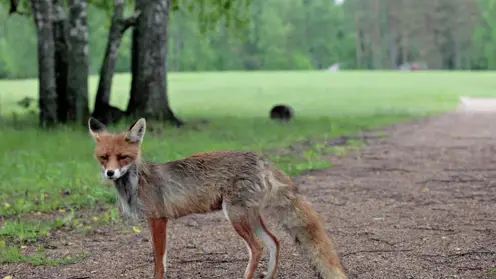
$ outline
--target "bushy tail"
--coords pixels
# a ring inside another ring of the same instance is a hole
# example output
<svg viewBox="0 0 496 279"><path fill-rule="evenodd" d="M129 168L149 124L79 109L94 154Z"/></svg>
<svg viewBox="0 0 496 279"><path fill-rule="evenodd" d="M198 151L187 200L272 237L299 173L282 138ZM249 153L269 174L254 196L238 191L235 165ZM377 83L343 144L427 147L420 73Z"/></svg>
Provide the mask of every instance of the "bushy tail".
<svg viewBox="0 0 496 279"><path fill-rule="evenodd" d="M332 239L328 236L321 218L308 202L301 196L297 192L290 179L283 173L277 170L273 170L269 180L273 190L273 194L269 206L277 216L277 220L282 227L287 230L297 243L308 253L313 267L321 279L346 279L348 278L344 269L340 262L339 256L334 246Z"/></svg>

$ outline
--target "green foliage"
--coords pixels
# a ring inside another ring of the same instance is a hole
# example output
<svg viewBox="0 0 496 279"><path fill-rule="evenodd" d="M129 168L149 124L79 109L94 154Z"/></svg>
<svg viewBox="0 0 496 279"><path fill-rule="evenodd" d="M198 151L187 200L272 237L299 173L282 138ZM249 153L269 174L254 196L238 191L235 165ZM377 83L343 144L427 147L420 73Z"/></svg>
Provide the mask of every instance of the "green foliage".
<svg viewBox="0 0 496 279"><path fill-rule="evenodd" d="M4 239L8 238L13 240L14 242L23 244L35 241L42 237L45 237L49 235L50 230L56 229L62 227L64 224L61 219L56 219L58 220L48 222L34 221L12 221L6 220L2 227L0 227L0 239Z"/></svg>
<svg viewBox="0 0 496 279"><path fill-rule="evenodd" d="M485 69L496 70L496 18L493 16L496 11L496 2L489 0L479 0L479 7L481 10L481 28L476 29L473 38L474 38L476 51L474 51L475 55L474 59L479 68Z"/></svg>
<svg viewBox="0 0 496 279"><path fill-rule="evenodd" d="M228 26L237 29L244 27L250 18L247 12L249 9L250 5L253 0L217 0L213 1L209 0L172 0L173 11L175 12L180 10L185 11L195 19L201 32L204 33L214 28L216 24L222 20Z"/></svg>
<svg viewBox="0 0 496 279"><path fill-rule="evenodd" d="M363 53L362 61L358 61L355 16L372 17L371 13L363 15L363 9L371 8L354 5L354 1L348 0L349 4L335 6L331 0L218 0L214 1L200 0L173 0L174 11L171 16L168 65L170 71L268 70L293 70L323 69L334 63L340 62L347 68L390 67L387 47L391 38L388 30L387 13L389 6L385 5L394 1L378 0L382 8L380 15L382 33L381 54L373 46ZM37 72L36 51L36 38L32 18L24 15L13 15L7 18L8 1L4 0L0 2L0 65L0 77L13 78L35 77ZM466 23L467 27L475 24L474 32L470 31L472 38L463 43L462 64L474 69L496 69L496 22L492 16L496 10L495 2L491 0L478 0L478 5L473 13L473 23ZM102 0L91 0L89 10L90 50L90 73L98 73L105 48L110 16L113 10L114 1ZM127 32L122 42L116 72L130 72L130 42L131 32ZM430 37L412 38L411 59L418 59L421 53L432 51L428 45L423 48L418 44L430 38ZM438 64L441 54L434 52L426 56ZM126 15L130 15L134 8L134 1L127 1ZM420 13L429 1L424 0L412 13ZM28 1L22 1L22 11L29 12ZM400 9L395 16L400 19L406 17ZM374 24L371 18L367 18L366 26ZM470 29L463 29L456 33L465 33ZM367 37L369 41L363 43L370 44L371 37ZM446 16L446 11L438 16Z"/></svg>
<svg viewBox="0 0 496 279"><path fill-rule="evenodd" d="M5 77L13 78L32 77L37 75L37 62L36 49L37 39L34 27L29 17L14 14L9 18L7 18L7 10L0 8L0 78Z"/></svg>
<svg viewBox="0 0 496 279"><path fill-rule="evenodd" d="M25 256L21 248L16 247L0 246L0 264L11 263L27 262L33 265L60 265L71 264L86 257L86 255L80 254L73 257L69 257L58 259L49 258L42 247L38 247L34 255L30 256Z"/></svg>

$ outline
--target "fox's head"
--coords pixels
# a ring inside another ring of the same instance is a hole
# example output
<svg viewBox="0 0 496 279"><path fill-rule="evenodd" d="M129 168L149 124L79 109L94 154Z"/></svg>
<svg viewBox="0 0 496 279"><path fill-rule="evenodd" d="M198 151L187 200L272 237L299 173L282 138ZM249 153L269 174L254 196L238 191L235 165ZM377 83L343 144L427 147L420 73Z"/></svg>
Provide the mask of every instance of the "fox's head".
<svg viewBox="0 0 496 279"><path fill-rule="evenodd" d="M120 135L110 134L104 124L94 118L91 117L88 121L89 131L96 143L94 152L95 156L101 165L104 177L110 180L115 180L123 176L128 171L130 167L140 159L140 149L146 128L146 122L144 118L139 119L130 127L128 131Z"/></svg>

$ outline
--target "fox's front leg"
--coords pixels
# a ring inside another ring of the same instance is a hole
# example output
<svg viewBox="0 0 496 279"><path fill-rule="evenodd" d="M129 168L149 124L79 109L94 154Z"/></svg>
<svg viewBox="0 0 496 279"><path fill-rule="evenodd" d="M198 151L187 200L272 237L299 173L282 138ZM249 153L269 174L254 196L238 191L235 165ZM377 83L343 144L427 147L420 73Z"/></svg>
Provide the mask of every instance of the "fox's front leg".
<svg viewBox="0 0 496 279"><path fill-rule="evenodd" d="M152 236L152 241L154 256L154 273L155 279L164 279L165 277L167 250L166 240L167 236L167 231L166 233L168 219L164 218L149 218L148 221L149 228L151 232Z"/></svg>

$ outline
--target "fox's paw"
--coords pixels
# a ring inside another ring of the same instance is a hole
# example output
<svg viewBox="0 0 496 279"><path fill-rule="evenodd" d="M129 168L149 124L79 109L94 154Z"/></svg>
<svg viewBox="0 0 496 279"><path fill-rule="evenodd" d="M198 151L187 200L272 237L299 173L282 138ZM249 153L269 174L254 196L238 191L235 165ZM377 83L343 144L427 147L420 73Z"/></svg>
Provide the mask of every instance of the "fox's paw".
<svg viewBox="0 0 496 279"><path fill-rule="evenodd" d="M263 271L262 273L261 271L258 277L258 278L263 279L273 279L273 277L269 276L267 271Z"/></svg>

